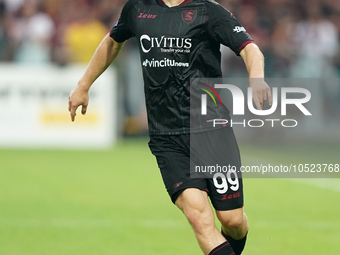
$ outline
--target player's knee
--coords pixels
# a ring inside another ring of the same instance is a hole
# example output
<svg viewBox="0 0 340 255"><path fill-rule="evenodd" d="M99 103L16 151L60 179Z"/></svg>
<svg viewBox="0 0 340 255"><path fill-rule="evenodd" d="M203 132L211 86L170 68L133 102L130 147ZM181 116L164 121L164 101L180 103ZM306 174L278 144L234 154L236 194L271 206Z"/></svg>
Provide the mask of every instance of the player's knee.
<svg viewBox="0 0 340 255"><path fill-rule="evenodd" d="M243 219L240 217L235 217L235 218L227 220L226 219L223 223L222 221L222 225L228 228L233 229L237 229L241 227L243 223Z"/></svg>
<svg viewBox="0 0 340 255"><path fill-rule="evenodd" d="M236 229L241 228L244 223L245 219L245 214L244 216L243 210L232 210L234 211L221 212L217 213L218 218L222 225L227 228L232 229Z"/></svg>

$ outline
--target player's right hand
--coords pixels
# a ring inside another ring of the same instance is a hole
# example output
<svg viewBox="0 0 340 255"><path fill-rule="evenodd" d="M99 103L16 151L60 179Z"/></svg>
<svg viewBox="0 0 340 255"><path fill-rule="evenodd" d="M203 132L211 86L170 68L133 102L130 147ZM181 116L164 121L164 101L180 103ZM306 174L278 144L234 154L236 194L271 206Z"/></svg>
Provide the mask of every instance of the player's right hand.
<svg viewBox="0 0 340 255"><path fill-rule="evenodd" d="M258 110L262 110L268 98L269 107L270 106L272 105L272 96L270 88L266 82L262 79L254 78L255 79L250 79L250 86L252 89L252 97L255 105Z"/></svg>
<svg viewBox="0 0 340 255"><path fill-rule="evenodd" d="M70 92L69 99L69 105L68 110L69 110L72 122L75 120L76 112L77 108L80 106L82 106L81 112L84 116L86 114L89 98L88 90L84 89L80 86L78 85L75 89Z"/></svg>

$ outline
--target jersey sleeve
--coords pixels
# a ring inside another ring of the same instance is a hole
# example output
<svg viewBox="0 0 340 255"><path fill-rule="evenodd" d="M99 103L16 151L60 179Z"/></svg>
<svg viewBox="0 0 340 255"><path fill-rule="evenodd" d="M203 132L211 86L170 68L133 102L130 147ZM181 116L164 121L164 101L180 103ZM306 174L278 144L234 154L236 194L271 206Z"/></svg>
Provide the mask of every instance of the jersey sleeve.
<svg viewBox="0 0 340 255"><path fill-rule="evenodd" d="M114 40L120 43L125 41L130 38L135 36L134 32L133 27L132 11L133 3L132 5L132 0L129 0L124 6L119 19L111 30L110 35Z"/></svg>
<svg viewBox="0 0 340 255"><path fill-rule="evenodd" d="M239 55L243 48L250 43L255 43L251 37L246 31L245 29L235 17L234 15L222 6L216 3L211 3L208 7L208 13L209 17L208 22L208 29L210 37L214 40L228 47L235 52L236 55Z"/></svg>

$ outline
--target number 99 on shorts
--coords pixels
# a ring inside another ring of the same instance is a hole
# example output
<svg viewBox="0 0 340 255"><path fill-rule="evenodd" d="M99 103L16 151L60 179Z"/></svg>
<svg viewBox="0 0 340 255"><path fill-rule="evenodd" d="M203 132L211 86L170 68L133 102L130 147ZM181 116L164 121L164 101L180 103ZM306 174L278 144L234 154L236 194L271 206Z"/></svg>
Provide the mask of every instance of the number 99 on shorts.
<svg viewBox="0 0 340 255"><path fill-rule="evenodd" d="M233 191L237 191L239 188L239 180L236 171L228 171L226 174L226 175L222 173L215 173L213 177L213 181L215 188L216 186L216 190L219 194L223 194L227 192L229 188Z"/></svg>

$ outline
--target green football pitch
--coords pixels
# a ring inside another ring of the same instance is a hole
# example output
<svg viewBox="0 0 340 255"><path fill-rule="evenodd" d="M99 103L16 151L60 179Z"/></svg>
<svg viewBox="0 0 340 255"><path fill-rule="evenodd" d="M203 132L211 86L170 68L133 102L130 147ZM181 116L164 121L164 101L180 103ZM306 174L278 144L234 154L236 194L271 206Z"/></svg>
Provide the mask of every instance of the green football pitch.
<svg viewBox="0 0 340 255"><path fill-rule="evenodd" d="M146 138L120 141L111 151L43 150L0 150L0 255L42 254L51 255L91 255L122 254L137 255L168 255L179 254L192 255L201 254L191 229L181 212L171 203L165 190L154 158L148 150ZM245 196L245 209L250 222L250 230L244 255L283 254L309 255L314 254L333 255L340 254L340 179L254 179L246 178L244 182ZM313 144L301 144L277 147L240 145L243 164L252 164L252 160L286 163L339 163L340 150L338 145ZM314 162L320 158L324 162Z"/></svg>

